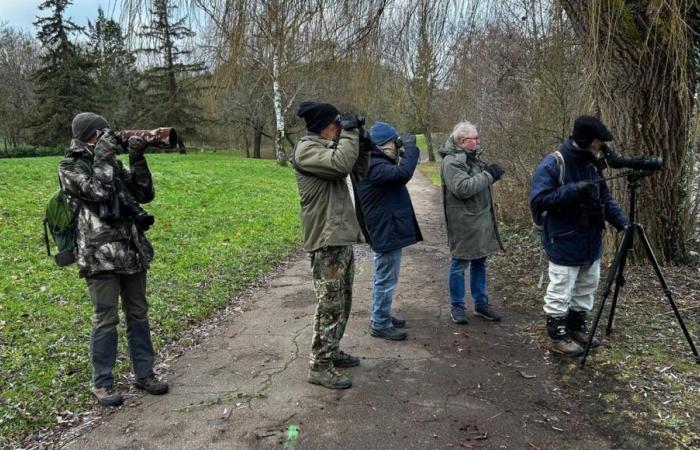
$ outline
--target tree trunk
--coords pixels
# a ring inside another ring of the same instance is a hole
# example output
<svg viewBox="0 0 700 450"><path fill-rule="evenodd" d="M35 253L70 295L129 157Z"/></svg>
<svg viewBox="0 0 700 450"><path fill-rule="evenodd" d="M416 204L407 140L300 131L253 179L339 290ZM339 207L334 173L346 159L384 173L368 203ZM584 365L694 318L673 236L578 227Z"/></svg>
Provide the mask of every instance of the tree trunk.
<svg viewBox="0 0 700 450"><path fill-rule="evenodd" d="M255 127L254 131L253 150L253 158L258 159L262 158L261 157L261 148L262 132L262 128Z"/></svg>
<svg viewBox="0 0 700 450"><path fill-rule="evenodd" d="M285 125L282 106L282 96L279 81L279 57L277 49L276 49L273 55L273 101L275 113L276 125L276 129L274 143L277 161L280 166L287 166L287 159L284 148L285 132Z"/></svg>
<svg viewBox="0 0 700 450"><path fill-rule="evenodd" d="M425 123L423 130L426 142L427 149L428 155L428 160L431 162L435 162L436 160L434 152L432 137L429 123Z"/></svg>
<svg viewBox="0 0 700 450"><path fill-rule="evenodd" d="M692 147L689 141L689 131L695 85L693 58L694 45L688 17L683 17L683 13L690 15L690 0L671 0L652 9L647 1L625 2L610 2L603 0L562 0L562 4L578 34L587 37L592 59L586 65L592 73L594 99L602 119L614 133L616 145L626 154L652 154L664 157L664 170L651 176L641 183L639 208L639 220L646 228L653 247L666 262L684 262L689 254L685 243L692 230L689 204L692 169ZM615 195L619 200L625 197L624 182L615 184Z"/></svg>

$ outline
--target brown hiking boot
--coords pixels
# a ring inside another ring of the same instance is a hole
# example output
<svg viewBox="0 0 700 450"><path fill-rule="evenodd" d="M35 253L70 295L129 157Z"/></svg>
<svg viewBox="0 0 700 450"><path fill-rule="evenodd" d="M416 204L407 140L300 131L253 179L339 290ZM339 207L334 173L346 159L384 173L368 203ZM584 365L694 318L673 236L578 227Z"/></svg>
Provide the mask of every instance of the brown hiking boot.
<svg viewBox="0 0 700 450"><path fill-rule="evenodd" d="M588 328L587 315L586 311L576 311L570 310L566 318L566 325L570 336L579 344L584 347L587 345L590 333ZM597 347L601 345L601 339L594 337L591 343L591 348Z"/></svg>
<svg viewBox="0 0 700 450"><path fill-rule="evenodd" d="M316 384L331 389L345 389L350 388L352 384L350 379L346 377L339 372L332 366L325 369L316 369L310 368L308 374L307 381L312 384Z"/></svg>
<svg viewBox="0 0 700 450"><path fill-rule="evenodd" d="M99 404L106 407L115 407L119 406L123 404L123 398L112 386L102 387L92 386L91 391L97 399Z"/></svg>
<svg viewBox="0 0 700 450"><path fill-rule="evenodd" d="M582 347L572 340L566 325L567 321L565 317L547 317L547 328L548 334L551 340L550 350L553 352L570 356L577 356L582 355L584 351Z"/></svg>
<svg viewBox="0 0 700 450"><path fill-rule="evenodd" d="M149 376L144 378L140 378L136 380L134 384L137 388L145 391L152 395L162 395L168 392L169 388L168 383L160 380L154 375Z"/></svg>
<svg viewBox="0 0 700 450"><path fill-rule="evenodd" d="M570 339L550 339L550 350L553 352L573 357L583 355L584 350L581 346L569 338Z"/></svg>

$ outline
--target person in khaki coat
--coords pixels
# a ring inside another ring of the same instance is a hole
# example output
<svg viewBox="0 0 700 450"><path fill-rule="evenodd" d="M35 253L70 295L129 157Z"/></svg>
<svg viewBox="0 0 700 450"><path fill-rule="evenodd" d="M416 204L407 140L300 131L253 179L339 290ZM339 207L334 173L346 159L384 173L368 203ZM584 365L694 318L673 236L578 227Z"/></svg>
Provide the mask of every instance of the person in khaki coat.
<svg viewBox="0 0 700 450"><path fill-rule="evenodd" d="M474 304L474 314L492 321L498 321L502 318L489 306L486 284L486 262L489 255L503 249L498 232L492 193L492 185L500 179L504 172L498 164L487 164L480 159L480 138L477 128L467 121L456 124L450 137L440 150L442 157L441 175L442 181L443 201L450 251L452 258L448 278L451 306L451 317L454 323L468 324L464 308L465 286L464 271L470 267L470 289Z"/></svg>
<svg viewBox="0 0 700 450"><path fill-rule="evenodd" d="M310 358L310 365L307 381L335 390L352 387L350 379L338 372L336 368L353 367L359 365L360 359L339 350L339 346L347 324L352 304L352 287L354 276L354 259L352 245L364 241L347 185L346 179L349 174L356 183L367 174L369 163L367 139L357 116L350 114L340 115L336 107L328 103L304 102L298 108L298 116L304 119L308 132L297 144L292 161L295 170L300 199L304 250L310 253L314 289L317 302Z"/></svg>

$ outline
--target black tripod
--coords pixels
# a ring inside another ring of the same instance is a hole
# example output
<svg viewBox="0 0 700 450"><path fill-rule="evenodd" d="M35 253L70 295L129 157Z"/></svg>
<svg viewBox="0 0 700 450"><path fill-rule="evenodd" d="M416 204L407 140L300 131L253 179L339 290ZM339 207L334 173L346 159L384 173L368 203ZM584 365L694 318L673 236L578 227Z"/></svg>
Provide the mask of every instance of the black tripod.
<svg viewBox="0 0 700 450"><path fill-rule="evenodd" d="M599 307L593 323L581 362L581 368L583 368L593 339L607 299L615 282L615 287L606 332L606 336L611 334L615 310L619 293L625 283L624 270L629 251L633 248L635 231L640 237L646 253L660 282L664 293L668 299L697 363L700 363L700 357L675 303L672 292L662 274L658 263L642 225L636 222L636 191L639 186L639 181L655 172L642 170L634 170L627 173L627 185L629 193L630 203L629 226L625 229L623 237L614 259L613 264L607 278Z"/></svg>

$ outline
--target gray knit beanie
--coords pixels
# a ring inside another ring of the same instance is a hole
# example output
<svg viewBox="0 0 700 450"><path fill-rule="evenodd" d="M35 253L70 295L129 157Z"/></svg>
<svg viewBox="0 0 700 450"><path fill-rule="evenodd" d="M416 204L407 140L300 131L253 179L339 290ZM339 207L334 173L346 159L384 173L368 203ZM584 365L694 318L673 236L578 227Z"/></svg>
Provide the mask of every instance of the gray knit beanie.
<svg viewBox="0 0 700 450"><path fill-rule="evenodd" d="M85 113L80 113L75 116L72 122L72 130L73 138L84 142L91 138L94 133L105 128L109 128L109 124L104 117L103 117L91 112L83 112Z"/></svg>

